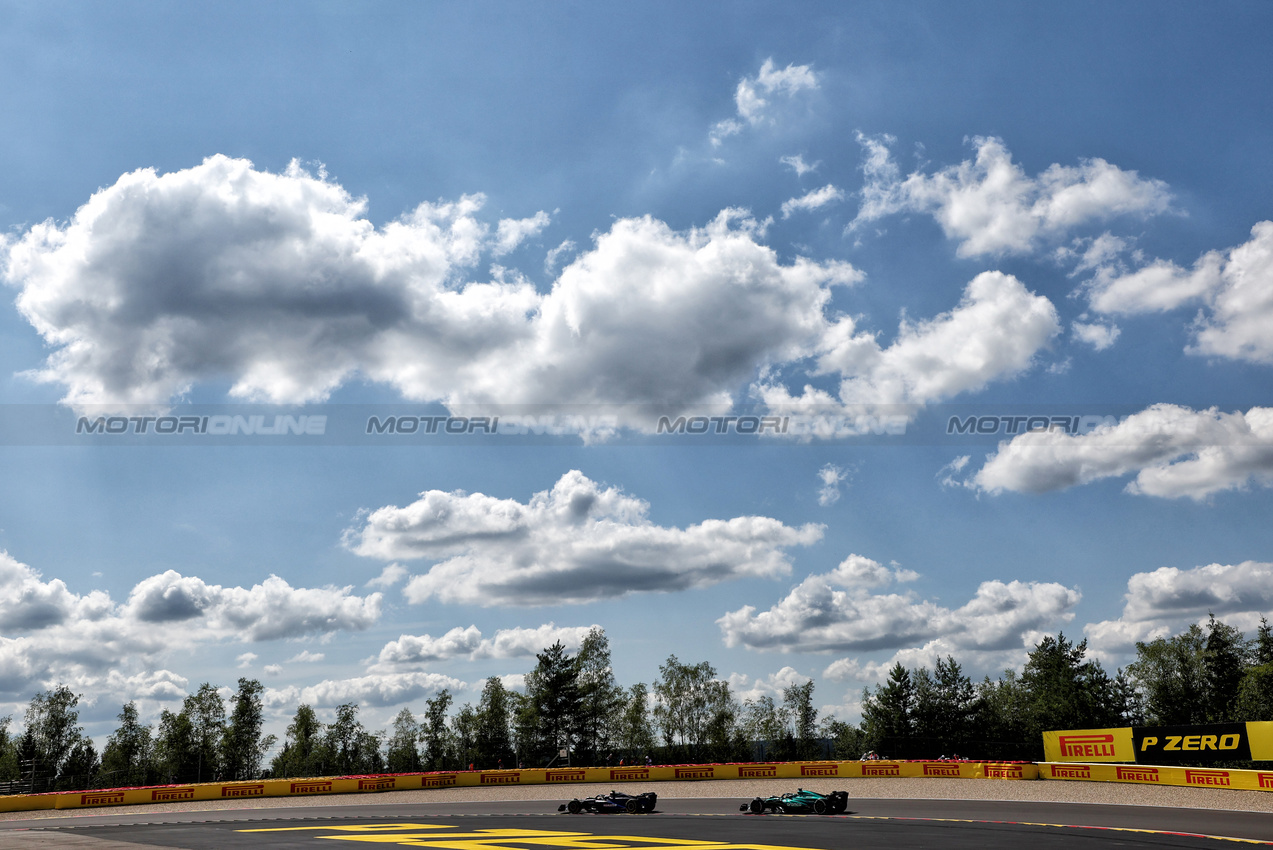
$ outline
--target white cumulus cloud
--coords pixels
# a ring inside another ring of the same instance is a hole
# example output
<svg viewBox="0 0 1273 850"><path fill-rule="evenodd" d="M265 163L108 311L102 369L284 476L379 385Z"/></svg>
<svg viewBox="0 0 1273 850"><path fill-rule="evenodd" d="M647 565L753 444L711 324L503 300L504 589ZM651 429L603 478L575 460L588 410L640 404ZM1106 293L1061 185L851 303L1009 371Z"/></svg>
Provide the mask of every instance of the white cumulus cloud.
<svg viewBox="0 0 1273 850"><path fill-rule="evenodd" d="M275 575L252 587L221 586L171 570L140 581L121 604L99 590L78 596L57 579L45 581L37 571L0 552L0 600L31 600L39 616L14 617L10 610L0 605L0 616L8 617L4 635L0 637L0 692L23 693L44 681L64 681L97 692L137 682L140 691L113 692L121 698L154 698L175 688L173 674L152 682L144 674L163 670L163 662L175 653L210 645L253 643L368 629L380 619L382 595L353 596L349 587L295 588ZM240 667L251 666L259 656L249 650L234 657Z"/></svg>
<svg viewBox="0 0 1273 850"><path fill-rule="evenodd" d="M1117 339L1121 332L1120 328L1114 324L1089 323L1077 321L1072 324L1072 331L1076 339L1091 346L1097 351L1105 350L1112 346Z"/></svg>
<svg viewBox="0 0 1273 850"><path fill-rule="evenodd" d="M671 591L706 586L741 577L777 577L791 571L785 549L815 543L822 535L822 526L789 527L773 518L754 516L705 521L683 529L653 525L647 518L648 504L613 487L603 487L577 471L569 471L549 490L537 493L526 503L463 492L427 491L407 507L386 506L369 513L361 527L346 531L345 545L361 556L390 560L437 560L427 572L411 578L406 587L407 598L416 603L431 599L487 606L561 604L624 596L636 592Z"/></svg>
<svg viewBox="0 0 1273 850"><path fill-rule="evenodd" d="M825 332L831 288L862 279L848 263L798 259L786 265L761 240L764 228L738 210L725 210L705 227L680 232L650 217L617 220L561 271L548 292L541 292L515 270L492 268L492 280L473 279L481 257L503 253L547 223L547 214L502 221L494 230L480 218L482 195L425 204L379 229L365 218L365 205L322 172L317 177L294 165L279 175L258 169L247 161L214 155L198 166L162 175L144 168L95 193L66 223L44 222L4 243L3 278L18 289L17 306L53 350L34 378L62 385L66 403L124 409L129 405L163 406L201 382L228 381L233 398L283 403L323 400L346 382L361 379L392 385L407 399L459 405L593 405L647 424L652 411L674 413L691 406L729 405L762 367L802 360Z"/></svg>
<svg viewBox="0 0 1273 850"><path fill-rule="evenodd" d="M1193 338L1188 353L1265 364L1273 363L1273 221L1261 221L1252 227L1250 240L1226 251L1207 251L1189 269L1159 258L1131 271L1115 260L1099 266L1093 279L1086 286L1092 310L1109 314L1138 314L1167 311L1195 303L1203 308L1190 328Z"/></svg>
<svg viewBox="0 0 1273 850"><path fill-rule="evenodd" d="M784 386L760 384L755 391L770 404L800 404L817 406L926 404L986 386L990 382L1023 372L1033 364L1036 355L1060 332L1060 321L1054 305L1045 297L1030 292L1017 278L1000 272L982 272L968 284L957 307L934 318L913 323L903 320L896 339L884 348L873 333L859 330L853 317L843 317L826 329L817 362L818 373L842 375L838 397L807 386L802 396L794 397Z"/></svg>
<svg viewBox="0 0 1273 850"><path fill-rule="evenodd" d="M1214 408L1199 411L1175 405L1156 404L1119 422L1104 423L1086 433L1067 434L1060 430L1026 432L1002 443L970 480L970 486L988 492L1012 491L1038 493L1062 489L1112 477L1135 475L1126 488L1126 492L1168 498L1189 497L1199 501L1218 492L1273 482L1273 407L1226 413Z"/></svg>
<svg viewBox="0 0 1273 850"><path fill-rule="evenodd" d="M1090 624L1084 630L1095 648L1107 653L1131 651L1137 641L1147 641L1177 633L1192 623L1204 621L1212 614L1242 628L1251 629L1273 608L1273 564L1252 561L1228 565L1218 563L1186 569L1163 567L1150 572L1135 573L1128 581L1124 609L1118 619Z"/></svg>
<svg viewBox="0 0 1273 850"><path fill-rule="evenodd" d="M402 635L397 639L386 644L379 653L373 671L457 658L478 659L501 659L533 656L559 641L568 649L576 650L591 630L600 627L596 624L582 627L558 627L551 622L536 628L499 629L491 638L484 638L477 626L457 627L436 638L429 635Z"/></svg>
<svg viewBox="0 0 1273 850"><path fill-rule="evenodd" d="M867 651L915 647L940 638L960 650L997 651L1020 648L1027 637L1054 623L1068 621L1081 596L1077 590L1053 583L987 581L980 584L973 598L957 609L949 609L909 593L875 592L892 584L917 578L913 572L886 567L873 560L853 554L831 573L809 576L769 610L760 612L748 605L717 619L727 646L745 646L752 649L790 652Z"/></svg>
<svg viewBox="0 0 1273 850"><path fill-rule="evenodd" d="M1077 226L1125 215L1144 217L1168 211L1172 197L1165 182L1140 177L1135 171L1124 170L1100 158L1084 159L1076 167L1053 164L1033 178L1012 158L1002 139L978 136L970 140L976 151L975 158L928 174L918 170L903 178L889 153L890 137L858 137L865 150L863 203L852 227L898 212L931 213L948 237L959 242L957 253L961 257L1029 253L1037 249L1041 241L1061 238Z"/></svg>

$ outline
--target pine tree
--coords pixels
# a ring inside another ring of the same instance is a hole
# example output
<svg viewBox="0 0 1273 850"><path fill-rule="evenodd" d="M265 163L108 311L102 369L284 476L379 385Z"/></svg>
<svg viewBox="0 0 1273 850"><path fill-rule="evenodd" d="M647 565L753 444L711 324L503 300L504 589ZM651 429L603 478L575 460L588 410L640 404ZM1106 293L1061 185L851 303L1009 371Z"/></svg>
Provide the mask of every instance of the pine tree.
<svg viewBox="0 0 1273 850"><path fill-rule="evenodd" d="M898 662L891 668L887 682L872 693L869 688L863 694L863 726L868 746L874 750L899 748L903 751L908 750L913 733L915 702L914 686L909 671Z"/></svg>
<svg viewBox="0 0 1273 850"><path fill-rule="evenodd" d="M527 695L533 703L538 725L537 737L542 748L539 755L551 759L562 749L573 752L577 738L581 701L578 683L578 660L568 655L563 644L559 641L537 655L537 665L526 678Z"/></svg>

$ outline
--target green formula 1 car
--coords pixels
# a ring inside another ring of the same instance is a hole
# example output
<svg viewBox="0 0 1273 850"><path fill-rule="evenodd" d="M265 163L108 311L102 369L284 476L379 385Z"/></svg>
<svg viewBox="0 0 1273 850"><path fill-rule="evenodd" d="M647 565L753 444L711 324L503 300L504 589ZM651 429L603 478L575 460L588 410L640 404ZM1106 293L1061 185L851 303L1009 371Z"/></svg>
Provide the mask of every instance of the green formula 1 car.
<svg viewBox="0 0 1273 850"><path fill-rule="evenodd" d="M740 807L740 811L748 811L758 814L768 811L779 813L795 813L838 814L846 811L848 803L848 794L844 791L834 791L827 795L799 788L797 792L763 798L758 797Z"/></svg>

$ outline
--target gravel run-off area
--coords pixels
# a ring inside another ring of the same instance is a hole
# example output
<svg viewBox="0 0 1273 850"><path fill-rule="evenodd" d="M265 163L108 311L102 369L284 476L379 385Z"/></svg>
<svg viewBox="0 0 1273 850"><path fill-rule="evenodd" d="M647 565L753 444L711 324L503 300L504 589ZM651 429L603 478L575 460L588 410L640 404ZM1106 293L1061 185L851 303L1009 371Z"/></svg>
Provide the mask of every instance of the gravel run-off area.
<svg viewBox="0 0 1273 850"><path fill-rule="evenodd" d="M964 799L1039 802L1058 802L1171 807L1273 813L1273 793L1268 792L1053 780L1015 781L943 778L892 778L884 779L853 779L842 782L810 780L803 786L816 791L846 790L852 798ZM435 789L334 796L293 797L160 804L135 806L0 813L0 821L27 820L173 811L215 811L343 805L373 806L424 803L523 800L563 801L610 790L602 785L540 785ZM741 803L755 797L794 790L795 782L768 779L629 783L620 789L632 793L654 791L661 797L737 798Z"/></svg>

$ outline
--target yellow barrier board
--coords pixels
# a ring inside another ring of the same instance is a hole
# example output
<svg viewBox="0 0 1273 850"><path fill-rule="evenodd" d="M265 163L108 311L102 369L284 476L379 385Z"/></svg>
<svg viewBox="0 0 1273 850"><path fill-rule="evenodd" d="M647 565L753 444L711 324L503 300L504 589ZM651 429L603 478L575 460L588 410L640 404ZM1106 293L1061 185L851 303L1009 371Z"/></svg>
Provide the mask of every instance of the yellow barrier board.
<svg viewBox="0 0 1273 850"><path fill-rule="evenodd" d="M1043 732L1045 760L1049 762L1138 762L1152 764L1185 760L1222 761L1244 760L1273 761L1273 722L1236 722L1188 726L1131 727L1050 731Z"/></svg>
<svg viewBox="0 0 1273 850"><path fill-rule="evenodd" d="M1134 765L1066 763L1042 763L1038 765L1040 778L1060 780L1128 783L1246 790L1273 791L1273 771Z"/></svg>
<svg viewBox="0 0 1273 850"><path fill-rule="evenodd" d="M41 809L67 809L271 797L345 794L458 787L591 783L609 785L634 782L739 779L788 779L806 782L819 779L892 778L954 778L1020 780L1038 778L1038 767L1030 763L1006 763L931 761L891 761L879 760L611 767L442 772L352 777L286 779L67 792L0 797L0 811L31 811Z"/></svg>
<svg viewBox="0 0 1273 850"><path fill-rule="evenodd" d="M1043 731L1045 759L1049 762L1078 761L1091 763L1110 762L1134 762L1135 758L1132 727L1120 728L1053 731Z"/></svg>

